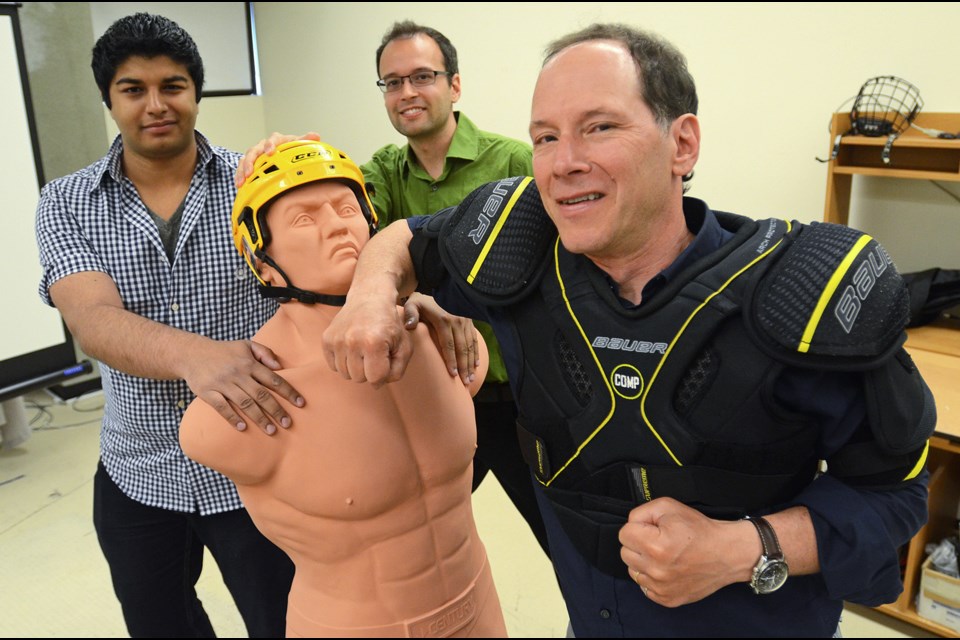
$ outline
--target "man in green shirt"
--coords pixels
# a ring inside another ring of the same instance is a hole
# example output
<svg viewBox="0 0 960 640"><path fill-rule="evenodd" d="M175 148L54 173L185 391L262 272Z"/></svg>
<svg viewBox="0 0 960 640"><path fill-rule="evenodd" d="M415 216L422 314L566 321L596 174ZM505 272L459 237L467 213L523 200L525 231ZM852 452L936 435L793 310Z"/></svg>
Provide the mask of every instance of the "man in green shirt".
<svg viewBox="0 0 960 640"><path fill-rule="evenodd" d="M457 205L475 188L488 182L516 175L529 175L531 168L531 150L529 145L520 141L481 130L462 112L450 111L451 126L445 152L441 159L438 175L431 175L419 162L417 139L411 138L402 148L392 144L384 146L373 155L372 159L361 167L368 185L374 187L373 201L380 217L379 227L384 228L394 220L433 213L445 207ZM384 94L387 101L399 99L392 93ZM436 85L444 81L437 79Z"/></svg>
<svg viewBox="0 0 960 640"><path fill-rule="evenodd" d="M465 115L452 109L462 93L456 50L443 33L405 20L394 24L385 34L375 56L386 111L395 129L408 139L403 148L392 144L379 149L362 168L381 228L398 219L431 214L443 208L459 204L474 188L491 181L518 175L532 175L532 149L527 143L478 129ZM534 533L543 550L547 551L546 533L532 489L530 472L520 453L515 426L517 412L499 346L488 324L477 322L477 326L489 349L488 374L475 402L479 446L474 459L474 490L491 470Z"/></svg>

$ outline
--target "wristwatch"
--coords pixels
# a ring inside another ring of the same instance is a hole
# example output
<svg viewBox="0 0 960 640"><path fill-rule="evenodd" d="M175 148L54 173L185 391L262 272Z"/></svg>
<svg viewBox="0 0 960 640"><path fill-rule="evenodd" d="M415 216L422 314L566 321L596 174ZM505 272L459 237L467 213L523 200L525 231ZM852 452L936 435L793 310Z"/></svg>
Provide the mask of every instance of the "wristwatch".
<svg viewBox="0 0 960 640"><path fill-rule="evenodd" d="M789 574L789 569L778 541L775 531L768 521L761 517L747 516L743 519L748 520L754 524L759 534L763 548L762 553L757 564L754 568L750 585L756 594L767 594L776 591L786 582Z"/></svg>

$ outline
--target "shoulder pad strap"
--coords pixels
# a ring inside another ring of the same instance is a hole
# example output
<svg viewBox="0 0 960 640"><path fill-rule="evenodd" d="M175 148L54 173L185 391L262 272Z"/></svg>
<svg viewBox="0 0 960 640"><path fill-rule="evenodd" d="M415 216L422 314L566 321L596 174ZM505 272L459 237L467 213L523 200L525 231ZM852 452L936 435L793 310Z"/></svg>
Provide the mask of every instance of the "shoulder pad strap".
<svg viewBox="0 0 960 640"><path fill-rule="evenodd" d="M796 234L757 284L745 316L762 347L779 360L798 366L851 370L870 369L893 355L905 340L905 328L909 314L909 296L903 281L886 250L870 236L845 226L829 223L800 224Z"/></svg>
<svg viewBox="0 0 960 640"><path fill-rule="evenodd" d="M474 190L446 218L440 233L440 253L447 270L469 293L483 304L506 305L523 298L538 282L547 263L546 257L557 233L543 206L534 181L531 177L517 176L489 183Z"/></svg>

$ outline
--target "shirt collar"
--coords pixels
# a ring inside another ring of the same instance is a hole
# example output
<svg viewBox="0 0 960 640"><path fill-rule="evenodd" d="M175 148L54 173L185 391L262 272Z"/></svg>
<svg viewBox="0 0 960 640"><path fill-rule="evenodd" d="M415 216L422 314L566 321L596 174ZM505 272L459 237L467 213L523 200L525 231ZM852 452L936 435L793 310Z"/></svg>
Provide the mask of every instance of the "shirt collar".
<svg viewBox="0 0 960 640"><path fill-rule="evenodd" d="M475 124L466 116L459 111L455 111L454 115L457 125L453 138L445 156L447 160L454 158L473 161L479 156L480 151L479 147L480 133ZM423 171L420 167L409 144L404 146L404 161L408 172L414 170Z"/></svg>
<svg viewBox="0 0 960 640"><path fill-rule="evenodd" d="M457 128L450 146L447 153L447 158L458 158L470 161L476 160L479 154L479 131L472 121L460 112L454 112L454 116L457 121Z"/></svg>
<svg viewBox="0 0 960 640"><path fill-rule="evenodd" d="M649 299L681 271L699 259L711 254L733 237L732 233L722 229L714 213L702 200L689 197L683 197L683 212L687 228L694 234L694 239L678 256L674 261L649 281L643 288L641 304ZM619 287L613 280L607 277L612 289L619 296ZM634 308L638 306L620 297L620 299L625 308Z"/></svg>
<svg viewBox="0 0 960 640"><path fill-rule="evenodd" d="M91 186L91 192L101 185L108 175L115 183L120 184L124 177L122 166L122 157L123 147L122 136L118 134L101 162L96 179ZM198 149L198 157L197 168L205 167L213 157L213 150L208 140L199 131L194 131Z"/></svg>
<svg viewBox="0 0 960 640"><path fill-rule="evenodd" d="M683 201L683 212L688 230L695 235L693 240L670 265L661 272L666 281L670 280L680 271L693 262L714 252L733 236L728 232L724 232L712 210L701 200L684 196Z"/></svg>

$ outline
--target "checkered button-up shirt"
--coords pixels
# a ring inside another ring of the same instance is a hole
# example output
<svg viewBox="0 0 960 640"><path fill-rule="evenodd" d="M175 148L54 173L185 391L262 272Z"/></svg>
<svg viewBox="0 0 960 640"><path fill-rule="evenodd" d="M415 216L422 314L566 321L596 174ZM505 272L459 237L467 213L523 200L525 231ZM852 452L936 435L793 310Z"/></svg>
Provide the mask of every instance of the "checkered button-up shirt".
<svg viewBox="0 0 960 640"><path fill-rule="evenodd" d="M198 162L185 202L173 263L167 257L156 225L132 182L123 175L121 161L123 146L119 135L104 158L83 169L44 186L38 207L36 229L43 273L39 289L43 302L52 305L48 287L65 276L84 271L102 271L114 280L127 310L157 322L219 340L249 339L276 310L276 303L259 298L253 276L232 244L230 215L236 192L233 175L241 155L210 144L197 132ZM146 505L184 512L217 513L242 507L233 484L223 476L186 458L179 445L178 432L181 417L194 396L184 380L156 380L132 376L101 363L105 403L100 442L101 459L111 477L128 496Z"/></svg>

